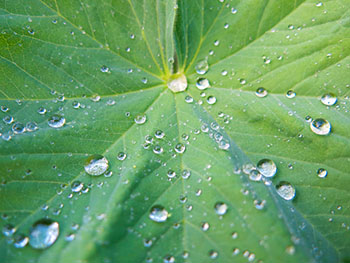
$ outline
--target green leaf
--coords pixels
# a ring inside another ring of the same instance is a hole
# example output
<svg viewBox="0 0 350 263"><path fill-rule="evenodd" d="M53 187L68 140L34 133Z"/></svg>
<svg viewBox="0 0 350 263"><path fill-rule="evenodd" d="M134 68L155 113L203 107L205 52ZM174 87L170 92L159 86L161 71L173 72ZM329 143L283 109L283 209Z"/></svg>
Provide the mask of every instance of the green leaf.
<svg viewBox="0 0 350 263"><path fill-rule="evenodd" d="M19 0L2 0L0 4L0 116L3 120L0 124L0 226L5 234L0 237L0 262L183 262L350 262L350 176L350 122L349 111L350 77L350 1L258 0L235 1L223 0L117 0L113 1ZM59 235L53 245L44 249L35 249L33 236L29 236L35 223L47 217L59 223ZM91 156L102 155L108 160L109 169L98 177L86 173L85 166ZM271 179L260 175L255 168L260 159L270 159L277 165L277 174ZM326 119L331 125L330 134L323 136L311 131L309 120ZM184 92L173 93L166 84L180 76L187 77L188 87ZM295 189L295 197L286 201L276 190L284 182ZM162 222L156 222L149 217L154 207L164 208ZM337 99L335 105L323 105L321 96L332 93ZM211 82L209 89L199 90L195 85L201 77ZM24 248L18 248L21 235L32 238ZM197 73L199 64L209 64L208 72L203 75ZM318 176L319 168L326 170L326 177ZM84 186L77 190L72 189L73 184L80 186L80 181ZM8 227L13 226L16 231L11 235Z"/></svg>

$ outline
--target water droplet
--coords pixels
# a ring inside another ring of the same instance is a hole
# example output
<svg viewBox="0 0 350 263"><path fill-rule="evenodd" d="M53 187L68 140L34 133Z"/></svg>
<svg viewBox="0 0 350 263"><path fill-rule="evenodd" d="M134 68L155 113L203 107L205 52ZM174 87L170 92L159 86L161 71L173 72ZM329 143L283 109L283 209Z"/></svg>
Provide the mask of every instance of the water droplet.
<svg viewBox="0 0 350 263"><path fill-rule="evenodd" d="M183 170L182 173L182 178L184 179L188 179L190 177L191 173L189 170Z"/></svg>
<svg viewBox="0 0 350 263"><path fill-rule="evenodd" d="M327 135L330 133L331 129L331 125L327 120L320 118L314 120L310 123L310 127L311 131L318 135Z"/></svg>
<svg viewBox="0 0 350 263"><path fill-rule="evenodd" d="M323 178L324 178L328 175L328 171L326 169L320 168L317 170L317 173L318 177Z"/></svg>
<svg viewBox="0 0 350 263"><path fill-rule="evenodd" d="M161 154L163 152L163 148L161 146L157 145L155 147L154 145L153 152L156 154Z"/></svg>
<svg viewBox="0 0 350 263"><path fill-rule="evenodd" d="M42 219L38 221L33 225L29 235L29 243L33 248L40 249L44 249L54 244L58 237L59 233L59 224L56 222L49 219Z"/></svg>
<svg viewBox="0 0 350 263"><path fill-rule="evenodd" d="M296 193L295 189L290 183L285 181L281 181L280 183L276 185L276 189L278 194L284 199L287 200L291 200L295 197Z"/></svg>
<svg viewBox="0 0 350 263"><path fill-rule="evenodd" d="M124 161L125 160L127 156L126 153L122 152L119 152L117 156L117 159L120 161Z"/></svg>
<svg viewBox="0 0 350 263"><path fill-rule="evenodd" d="M28 122L26 125L26 129L28 132L32 132L38 129L38 126L36 122Z"/></svg>
<svg viewBox="0 0 350 263"><path fill-rule="evenodd" d="M190 103L194 102L193 101L193 97L192 97L188 95L185 97L185 102Z"/></svg>
<svg viewBox="0 0 350 263"><path fill-rule="evenodd" d="M210 258L212 259L216 259L218 256L218 252L213 250L212 249L209 253Z"/></svg>
<svg viewBox="0 0 350 263"><path fill-rule="evenodd" d="M333 93L329 93L327 94L326 94L321 97L321 101L324 105L328 106L332 106L336 104L337 100L337 98Z"/></svg>
<svg viewBox="0 0 350 263"><path fill-rule="evenodd" d="M204 78L199 78L196 83L197 88L201 90L204 90L210 87L210 84L208 79Z"/></svg>
<svg viewBox="0 0 350 263"><path fill-rule="evenodd" d="M249 173L249 179L253 181L260 181L262 178L262 174L258 171L260 170L254 169L252 169Z"/></svg>
<svg viewBox="0 0 350 263"><path fill-rule="evenodd" d="M199 61L196 66L195 69L198 74L203 75L208 72L209 67L207 59L205 59L200 61Z"/></svg>
<svg viewBox="0 0 350 263"><path fill-rule="evenodd" d="M174 178L176 176L176 172L172 170L170 170L167 172L167 176L170 178Z"/></svg>
<svg viewBox="0 0 350 263"><path fill-rule="evenodd" d="M262 87L259 87L256 91L256 96L261 97L259 98L265 97L269 94L268 93L266 89Z"/></svg>
<svg viewBox="0 0 350 263"><path fill-rule="evenodd" d="M59 115L53 115L48 121L48 125L53 128L59 128L63 127L66 121L67 120L63 117Z"/></svg>
<svg viewBox="0 0 350 263"><path fill-rule="evenodd" d="M146 115L137 115L134 119L135 123L140 125L145 123L147 119Z"/></svg>
<svg viewBox="0 0 350 263"><path fill-rule="evenodd" d="M3 235L9 237L13 235L16 231L16 228L11 224L6 224L2 229L2 231Z"/></svg>
<svg viewBox="0 0 350 263"><path fill-rule="evenodd" d="M84 185L79 181L75 181L71 184L71 188L72 192L80 192L82 189Z"/></svg>
<svg viewBox="0 0 350 263"><path fill-rule="evenodd" d="M163 131L159 130L156 131L154 136L158 139L160 139L164 138L165 134Z"/></svg>
<svg viewBox="0 0 350 263"><path fill-rule="evenodd" d="M167 85L170 90L175 93L184 91L186 90L188 85L186 76L183 74L175 74L177 75L172 75L169 79L167 83Z"/></svg>
<svg viewBox="0 0 350 263"><path fill-rule="evenodd" d="M211 105L216 103L217 99L216 101L216 97L212 96L209 96L207 99L207 103Z"/></svg>
<svg viewBox="0 0 350 263"><path fill-rule="evenodd" d="M69 242L73 241L75 238L75 234L73 233L71 233L67 235L66 234L65 239L68 243Z"/></svg>
<svg viewBox="0 0 350 263"><path fill-rule="evenodd" d="M101 70L101 72L105 73L109 73L110 71L108 67L104 65L105 66L102 66L100 70Z"/></svg>
<svg viewBox="0 0 350 263"><path fill-rule="evenodd" d="M149 216L150 219L156 222L165 222L167 219L169 215L167 211L163 206L159 205L156 205L151 208L151 210Z"/></svg>
<svg viewBox="0 0 350 263"><path fill-rule="evenodd" d="M227 204L226 204L222 202L218 202L215 204L215 208L214 206L216 214L221 215L227 214L226 213L228 209L228 208Z"/></svg>
<svg viewBox="0 0 350 263"><path fill-rule="evenodd" d="M286 97L290 99L295 97L296 95L297 94L293 91L291 90L288 90L286 94Z"/></svg>
<svg viewBox="0 0 350 263"><path fill-rule="evenodd" d="M5 116L3 119L4 123L9 124L13 123L14 119L12 116Z"/></svg>
<svg viewBox="0 0 350 263"><path fill-rule="evenodd" d="M22 123L18 122L16 122L12 127L12 131L16 134L20 134L24 132L25 131L25 127Z"/></svg>
<svg viewBox="0 0 350 263"><path fill-rule="evenodd" d="M272 160L268 159L262 159L257 163L257 167L260 172L263 176L268 177L272 177L276 174L277 170L277 168L275 164Z"/></svg>
<svg viewBox="0 0 350 263"><path fill-rule="evenodd" d="M108 168L109 167L107 159L101 155L93 155L88 158L84 167L84 168L86 172L87 173L94 176L98 176L104 173Z"/></svg>
<svg viewBox="0 0 350 263"><path fill-rule="evenodd" d="M169 255L165 257L163 261L165 263L174 263L175 262L175 258L173 256L169 256Z"/></svg>
<svg viewBox="0 0 350 263"><path fill-rule="evenodd" d="M203 222L201 226L201 229L204 231L208 231L210 227L209 223L205 222Z"/></svg>
<svg viewBox="0 0 350 263"><path fill-rule="evenodd" d="M47 111L45 108L41 107L38 109L38 113L42 115L44 115Z"/></svg>
<svg viewBox="0 0 350 263"><path fill-rule="evenodd" d="M178 154L179 153L184 153L184 152L186 149L185 145L181 144L183 143L178 143L177 145L176 143L175 150Z"/></svg>
<svg viewBox="0 0 350 263"><path fill-rule="evenodd" d="M21 248L25 247L28 243L29 242L29 238L28 237L21 234L17 235L14 239L14 246L17 248Z"/></svg>

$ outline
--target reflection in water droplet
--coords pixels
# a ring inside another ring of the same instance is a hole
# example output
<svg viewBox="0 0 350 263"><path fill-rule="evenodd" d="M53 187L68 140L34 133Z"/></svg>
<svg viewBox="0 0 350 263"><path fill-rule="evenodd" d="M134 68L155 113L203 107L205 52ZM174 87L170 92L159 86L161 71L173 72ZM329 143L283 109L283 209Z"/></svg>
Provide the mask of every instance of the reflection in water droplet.
<svg viewBox="0 0 350 263"><path fill-rule="evenodd" d="M59 224L49 219L42 219L38 221L33 225L29 235L29 243L33 248L40 249L44 249L54 244L58 237L59 233Z"/></svg>
<svg viewBox="0 0 350 263"><path fill-rule="evenodd" d="M93 155L88 158L84 167L84 168L86 172L87 173L94 176L98 176L104 173L108 168L109 167L107 159L101 155Z"/></svg>
<svg viewBox="0 0 350 263"><path fill-rule="evenodd" d="M331 125L327 120L320 118L314 120L310 123L310 127L311 131L318 135L327 135L330 133L331 129Z"/></svg>
<svg viewBox="0 0 350 263"><path fill-rule="evenodd" d="M181 144L183 143L178 143L177 145L176 143L175 150L178 154L179 153L184 153L184 152L186 149L185 145Z"/></svg>
<svg viewBox="0 0 350 263"><path fill-rule="evenodd" d="M210 87L210 84L208 79L204 78L201 78L197 80L196 85L198 89L203 90L204 90Z"/></svg>
<svg viewBox="0 0 350 263"><path fill-rule="evenodd" d="M277 168L275 164L272 160L268 159L262 159L257 163L257 167L260 172L263 176L268 177L272 177L276 174L277 170Z"/></svg>
<svg viewBox="0 0 350 263"><path fill-rule="evenodd" d="M11 224L7 224L3 226L2 231L3 235L8 237L12 236L16 231L16 228L12 225Z"/></svg>
<svg viewBox="0 0 350 263"><path fill-rule="evenodd" d="M159 205L156 205L151 208L151 210L149 216L150 219L156 222L165 222L167 219L169 215L167 211L163 206Z"/></svg>
<svg viewBox="0 0 350 263"><path fill-rule="evenodd" d="M147 119L146 115L137 115L134 119L135 123L140 125L145 123Z"/></svg>
<svg viewBox="0 0 350 263"><path fill-rule="evenodd" d="M226 204L222 202L217 202L215 205L215 211L218 215L222 215L226 214L226 213L228 209L228 208L227 204Z"/></svg>
<svg viewBox="0 0 350 263"><path fill-rule="evenodd" d="M124 161L125 160L127 156L126 153L122 152L119 152L117 155L117 159L120 161Z"/></svg>
<svg viewBox="0 0 350 263"><path fill-rule="evenodd" d="M48 121L48 125L53 128L58 128L63 127L66 121L67 120L63 117L59 115L53 115Z"/></svg>
<svg viewBox="0 0 350 263"><path fill-rule="evenodd" d="M256 96L261 97L259 98L265 97L269 94L268 93L266 89L262 87L259 87L256 91Z"/></svg>
<svg viewBox="0 0 350 263"><path fill-rule="evenodd" d="M12 127L12 131L16 134L20 134L24 132L25 131L25 127L22 123L18 122L16 122Z"/></svg>
<svg viewBox="0 0 350 263"><path fill-rule="evenodd" d="M207 59L206 59L199 61L196 66L195 68L197 73L201 75L205 74L208 71L209 67Z"/></svg>
<svg viewBox="0 0 350 263"><path fill-rule="evenodd" d="M29 238L28 237L21 234L19 235L17 235L14 239L14 247L19 248L21 248L25 247L28 243L29 242Z"/></svg>
<svg viewBox="0 0 350 263"><path fill-rule="evenodd" d="M284 199L287 200L291 200L295 197L296 193L295 189L289 182L281 181L280 183L276 185L276 189L278 194Z"/></svg>
<svg viewBox="0 0 350 263"><path fill-rule="evenodd" d="M294 91L291 90L287 91L286 96L286 97L290 99L295 97L296 95L296 93Z"/></svg>
<svg viewBox="0 0 350 263"><path fill-rule="evenodd" d="M333 93L329 93L327 94L326 94L321 97L321 101L324 105L328 106L332 106L336 104L337 100L337 98Z"/></svg>
<svg viewBox="0 0 350 263"><path fill-rule="evenodd" d="M208 96L207 101L207 103L211 105L216 103L216 97L212 96Z"/></svg>
<svg viewBox="0 0 350 263"><path fill-rule="evenodd" d="M175 93L184 91L186 90L188 85L187 83L187 79L185 75L184 74L180 74L180 75L177 74L170 77L167 83L168 88L173 92Z"/></svg>
<svg viewBox="0 0 350 263"><path fill-rule="evenodd" d="M84 185L79 181L75 181L71 184L71 188L72 192L80 192L82 189Z"/></svg>
<svg viewBox="0 0 350 263"><path fill-rule="evenodd" d="M320 168L317 170L317 173L318 177L323 178L324 178L328 175L328 171L326 169Z"/></svg>
<svg viewBox="0 0 350 263"><path fill-rule="evenodd" d="M260 170L254 169L250 171L249 175L249 179L253 181L260 181L262 178L262 174L258 171Z"/></svg>

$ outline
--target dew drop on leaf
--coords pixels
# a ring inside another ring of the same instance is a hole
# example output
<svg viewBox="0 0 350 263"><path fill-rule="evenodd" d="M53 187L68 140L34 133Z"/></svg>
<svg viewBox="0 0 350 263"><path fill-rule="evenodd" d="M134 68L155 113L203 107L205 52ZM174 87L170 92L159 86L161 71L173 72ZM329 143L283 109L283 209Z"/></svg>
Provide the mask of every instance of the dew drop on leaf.
<svg viewBox="0 0 350 263"><path fill-rule="evenodd" d="M79 181L75 181L71 184L71 188L72 192L80 192L82 189L84 185Z"/></svg>
<svg viewBox="0 0 350 263"><path fill-rule="evenodd" d="M262 178L262 174L258 171L260 170L254 169L252 169L249 174L249 179L253 181L260 181Z"/></svg>
<svg viewBox="0 0 350 263"><path fill-rule="evenodd" d="M208 96L207 101L208 104L212 105L216 103L216 97L212 96Z"/></svg>
<svg viewBox="0 0 350 263"><path fill-rule="evenodd" d="M295 197L296 193L295 189L290 183L285 181L281 181L280 183L276 185L276 189L278 194L284 199L287 200L291 200Z"/></svg>
<svg viewBox="0 0 350 263"><path fill-rule="evenodd" d="M154 135L157 139L161 139L164 138L165 134L162 130L157 130Z"/></svg>
<svg viewBox="0 0 350 263"><path fill-rule="evenodd" d="M29 237L29 243L33 248L38 249L44 249L54 244L57 239L59 235L59 226L58 222L53 221L50 219L42 219L34 223L30 232Z"/></svg>
<svg viewBox="0 0 350 263"><path fill-rule="evenodd" d="M63 127L66 121L67 120L63 117L59 115L53 115L48 121L48 125L53 128L59 128Z"/></svg>
<svg viewBox="0 0 350 263"><path fill-rule="evenodd" d="M102 174L107 170L109 166L108 161L104 156L100 155L91 155L87 160L84 167L85 170L89 175L98 176Z"/></svg>
<svg viewBox="0 0 350 263"><path fill-rule="evenodd" d="M314 120L310 123L310 127L311 131L318 135L327 135L330 133L331 129L331 125L327 120L320 118Z"/></svg>
<svg viewBox="0 0 350 263"><path fill-rule="evenodd" d="M16 231L16 228L11 224L6 224L2 229L2 231L3 235L9 237L13 235Z"/></svg>
<svg viewBox="0 0 350 263"><path fill-rule="evenodd" d="M331 93L327 93L329 94L325 94L321 97L321 101L324 105L328 106L332 106L335 105L337 101L337 97L333 94Z"/></svg>
<svg viewBox="0 0 350 263"><path fill-rule="evenodd" d="M20 234L16 236L15 235L14 242L14 247L18 248L22 248L26 246L28 244L29 240L29 238L28 237L21 234Z"/></svg>
<svg viewBox="0 0 350 263"><path fill-rule="evenodd" d="M178 143L177 145L176 143L175 150L177 153L184 153L186 149L185 145L181 144L183 143Z"/></svg>
<svg viewBox="0 0 350 263"><path fill-rule="evenodd" d="M201 229L206 232L207 231L208 231L210 227L209 223L205 222L203 222L201 226Z"/></svg>
<svg viewBox="0 0 350 263"><path fill-rule="evenodd" d="M228 209L228 208L227 204L226 204L222 202L218 202L215 204L215 208L214 206L216 214L221 215L227 214L226 213Z"/></svg>
<svg viewBox="0 0 350 263"><path fill-rule="evenodd" d="M140 125L145 123L147 119L146 115L137 115L134 119L135 123Z"/></svg>
<svg viewBox="0 0 350 263"><path fill-rule="evenodd" d="M170 77L167 83L168 88L173 92L176 93L181 92L186 90L188 85L186 76L183 74L175 74Z"/></svg>
<svg viewBox="0 0 350 263"><path fill-rule="evenodd" d="M256 93L255 93L257 97L261 97L259 98L265 97L269 94L268 93L266 89L262 87L259 87L256 91Z"/></svg>
<svg viewBox="0 0 350 263"><path fill-rule="evenodd" d="M12 127L12 131L16 134L20 134L24 132L25 131L25 127L22 123L18 122L16 122Z"/></svg>
<svg viewBox="0 0 350 263"><path fill-rule="evenodd" d="M163 206L159 205L156 205L152 207L150 213L149 212L149 217L152 221L159 222L165 222L167 219L169 215L168 212Z"/></svg>
<svg viewBox="0 0 350 263"><path fill-rule="evenodd" d="M204 90L210 87L210 84L208 79L204 78L199 78L196 83L197 88L201 90Z"/></svg>
<svg viewBox="0 0 350 263"><path fill-rule="evenodd" d="M209 67L207 59L206 59L199 61L195 67L196 72L201 75L202 75L206 74L209 69Z"/></svg>
<svg viewBox="0 0 350 263"><path fill-rule="evenodd" d="M326 169L320 168L317 170L317 174L319 178L324 178L328 175L328 171Z"/></svg>
<svg viewBox="0 0 350 263"><path fill-rule="evenodd" d="M294 98L296 95L296 93L294 91L290 90L288 90L286 94L286 97L290 99Z"/></svg>
<svg viewBox="0 0 350 263"><path fill-rule="evenodd" d="M261 174L266 177L272 177L276 174L277 170L277 168L275 164L272 160L268 159L262 159L257 163L257 167Z"/></svg>

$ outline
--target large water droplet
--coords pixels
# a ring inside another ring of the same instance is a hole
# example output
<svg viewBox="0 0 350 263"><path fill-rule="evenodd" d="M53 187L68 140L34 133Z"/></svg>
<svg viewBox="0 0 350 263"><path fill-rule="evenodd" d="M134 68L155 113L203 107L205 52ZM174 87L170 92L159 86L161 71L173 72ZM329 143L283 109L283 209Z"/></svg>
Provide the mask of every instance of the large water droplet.
<svg viewBox="0 0 350 263"><path fill-rule="evenodd" d="M268 177L272 177L276 174L277 170L277 168L275 164L272 160L268 159L262 159L257 163L257 167L260 172L263 176Z"/></svg>
<svg viewBox="0 0 350 263"><path fill-rule="evenodd" d="M88 158L84 167L85 171L89 174L94 176L98 176L104 173L108 169L109 165L108 166L108 161L104 156L100 155L93 155Z"/></svg>
<svg viewBox="0 0 350 263"><path fill-rule="evenodd" d="M324 105L328 106L332 106L337 103L337 98L333 93L330 93L326 94L321 97L321 101Z"/></svg>
<svg viewBox="0 0 350 263"><path fill-rule="evenodd" d="M197 80L196 85L198 89L203 90L209 88L210 86L209 80L205 78L201 78Z"/></svg>
<svg viewBox="0 0 350 263"><path fill-rule="evenodd" d="M311 131L318 135L327 135L330 133L331 129L331 125L327 120L320 118L314 120L310 123L310 127Z"/></svg>
<svg viewBox="0 0 350 263"><path fill-rule="evenodd" d="M288 200L292 200L295 196L296 192L295 189L289 182L281 181L280 183L276 185L276 188L277 192L283 199Z"/></svg>
<svg viewBox="0 0 350 263"><path fill-rule="evenodd" d="M222 215L226 214L226 213L228 209L228 208L227 204L226 204L222 202L217 202L215 205L215 211L218 215Z"/></svg>
<svg viewBox="0 0 350 263"><path fill-rule="evenodd" d="M165 222L167 220L168 216L169 215L167 211L163 206L159 205L156 205L151 208L151 210L149 216L150 219L156 222Z"/></svg>
<svg viewBox="0 0 350 263"><path fill-rule="evenodd" d="M58 128L63 127L66 121L67 120L63 117L59 115L53 115L48 121L48 125L53 128Z"/></svg>
<svg viewBox="0 0 350 263"><path fill-rule="evenodd" d="M175 93L180 92L181 92L187 89L188 84L187 83L187 79L185 75L183 74L175 74L177 75L172 75L169 79L167 83L169 89Z"/></svg>
<svg viewBox="0 0 350 263"><path fill-rule="evenodd" d="M54 244L58 237L59 233L59 224L56 222L49 219L42 219L34 223L34 224L30 232L29 237L29 243L33 248L40 249L44 249Z"/></svg>

